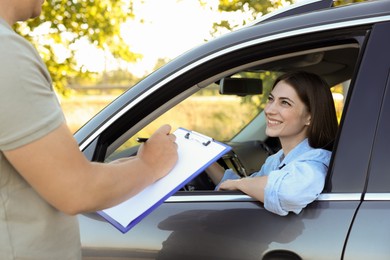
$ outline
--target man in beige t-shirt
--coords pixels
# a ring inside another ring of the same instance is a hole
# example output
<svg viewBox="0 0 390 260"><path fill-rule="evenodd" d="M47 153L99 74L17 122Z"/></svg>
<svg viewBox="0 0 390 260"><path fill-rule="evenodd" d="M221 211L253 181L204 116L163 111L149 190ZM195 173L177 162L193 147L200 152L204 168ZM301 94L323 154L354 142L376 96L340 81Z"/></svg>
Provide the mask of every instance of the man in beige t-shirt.
<svg viewBox="0 0 390 260"><path fill-rule="evenodd" d="M64 121L60 107L51 88L50 76L35 50L21 37L17 36L6 22L0 17L0 51L7 50L7 55L18 54L17 63L12 62L11 58L0 53L0 80L1 84L0 105L1 114L8 114L7 119L0 115L0 237L0 259L16 259L20 258L31 259L59 259L55 256L60 256L66 259L80 259L80 243L77 219L73 216L67 215L58 211L41 198L37 193L14 168L3 154L3 150L14 149L49 133L60 126ZM35 61L34 67L26 66L33 60ZM26 156L25 161L31 161Z"/></svg>
<svg viewBox="0 0 390 260"><path fill-rule="evenodd" d="M67 126L59 104L52 88L50 76L43 62L32 45L13 31L11 26L18 21L22 21L40 15L43 0L0 0L0 256L0 260L17 259L81 259L79 234L76 214L104 209L115 205L134 195L169 172L177 161L177 148L174 135L170 134L170 125L164 125L153 134L146 143L141 146L137 156L108 164L89 162L79 150L78 146Z"/></svg>

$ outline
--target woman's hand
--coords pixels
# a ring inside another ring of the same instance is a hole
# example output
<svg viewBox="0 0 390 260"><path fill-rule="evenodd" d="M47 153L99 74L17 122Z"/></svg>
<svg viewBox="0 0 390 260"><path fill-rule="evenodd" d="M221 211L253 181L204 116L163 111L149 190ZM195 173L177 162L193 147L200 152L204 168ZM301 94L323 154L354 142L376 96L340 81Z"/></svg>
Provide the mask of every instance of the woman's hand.
<svg viewBox="0 0 390 260"><path fill-rule="evenodd" d="M243 179L238 179L236 180L227 180L221 183L218 190L242 190L238 187L240 187L240 182L241 184Z"/></svg>
<svg viewBox="0 0 390 260"><path fill-rule="evenodd" d="M219 190L239 190L252 197L262 202L264 202L264 191L267 183L268 177L269 176L258 176L256 177L248 177L235 180L227 180L221 183L219 187Z"/></svg>

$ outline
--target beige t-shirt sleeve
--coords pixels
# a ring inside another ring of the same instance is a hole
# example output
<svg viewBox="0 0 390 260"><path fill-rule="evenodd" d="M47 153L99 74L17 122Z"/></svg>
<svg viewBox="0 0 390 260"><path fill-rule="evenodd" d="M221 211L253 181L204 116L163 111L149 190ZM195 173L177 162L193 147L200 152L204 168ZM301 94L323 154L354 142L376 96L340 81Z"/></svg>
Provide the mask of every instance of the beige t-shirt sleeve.
<svg viewBox="0 0 390 260"><path fill-rule="evenodd" d="M23 38L12 31L8 31L3 27L0 33L0 141L0 150L7 150L14 149L36 140L44 136L55 129L65 120L59 103L54 91L53 92L51 79L46 67L37 52L30 43Z"/></svg>

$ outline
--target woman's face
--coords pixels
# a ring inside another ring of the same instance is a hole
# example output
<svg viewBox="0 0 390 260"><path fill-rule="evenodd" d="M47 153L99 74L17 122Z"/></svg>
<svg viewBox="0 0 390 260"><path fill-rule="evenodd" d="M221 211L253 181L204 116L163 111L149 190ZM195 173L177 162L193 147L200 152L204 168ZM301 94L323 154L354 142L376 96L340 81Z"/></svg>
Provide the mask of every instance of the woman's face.
<svg viewBox="0 0 390 260"><path fill-rule="evenodd" d="M279 81L269 95L268 102L264 110L266 115L267 123L266 134L271 137L279 137L282 144L287 144L292 147L298 144L307 137L307 127L310 123L311 116L306 106L300 99L294 88L285 82L283 81Z"/></svg>

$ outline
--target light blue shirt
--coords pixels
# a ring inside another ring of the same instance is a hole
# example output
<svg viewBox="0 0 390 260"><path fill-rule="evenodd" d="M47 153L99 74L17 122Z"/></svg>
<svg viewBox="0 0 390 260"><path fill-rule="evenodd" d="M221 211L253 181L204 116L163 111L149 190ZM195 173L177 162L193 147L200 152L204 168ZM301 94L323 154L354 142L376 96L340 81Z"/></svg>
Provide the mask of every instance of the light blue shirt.
<svg viewBox="0 0 390 260"><path fill-rule="evenodd" d="M282 216L286 215L291 211L298 215L305 206L315 200L319 195L323 189L330 159L332 152L322 149L315 149L310 146L306 138L285 156L283 160L283 149L271 156L269 156L259 172L254 173L249 177L262 176L268 176L268 180L265 188L264 201L264 206L267 210ZM228 179L239 179L240 177L230 169L225 171L225 173L221 181L222 182Z"/></svg>

